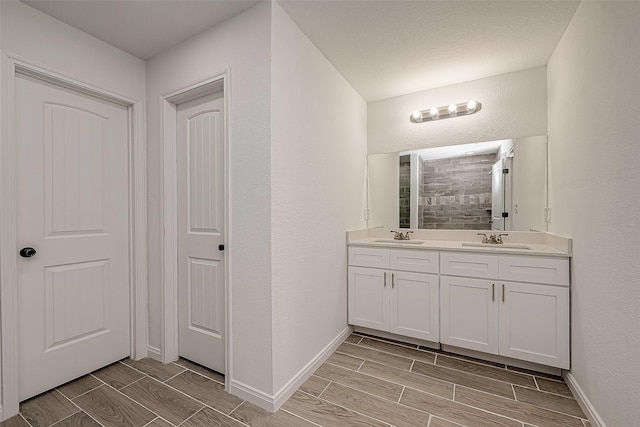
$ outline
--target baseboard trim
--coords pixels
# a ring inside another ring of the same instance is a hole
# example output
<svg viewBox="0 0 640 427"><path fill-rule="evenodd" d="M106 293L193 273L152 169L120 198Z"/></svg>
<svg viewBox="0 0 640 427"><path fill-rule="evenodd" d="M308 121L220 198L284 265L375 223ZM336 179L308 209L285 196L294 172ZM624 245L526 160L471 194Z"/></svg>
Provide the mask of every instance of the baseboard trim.
<svg viewBox="0 0 640 427"><path fill-rule="evenodd" d="M160 349L149 345L147 347L147 356L158 361L162 362L162 358Z"/></svg>
<svg viewBox="0 0 640 427"><path fill-rule="evenodd" d="M274 412L278 410L295 392L302 384L310 378L313 374L333 353L348 337L353 331L353 327L348 326L326 346L304 367L290 380L274 395Z"/></svg>
<svg viewBox="0 0 640 427"><path fill-rule="evenodd" d="M563 377L569 388L576 399L579 405L589 420L593 427L606 427L604 422L597 412L593 404L592 404L574 376L569 371L563 371Z"/></svg>
<svg viewBox="0 0 640 427"><path fill-rule="evenodd" d="M274 405L274 401L273 397L255 388L241 382L231 379L228 391L229 393L272 413L275 412Z"/></svg>
<svg viewBox="0 0 640 427"><path fill-rule="evenodd" d="M276 412L295 392L300 386L312 376L316 369L320 367L347 338L353 331L353 327L348 326L328 344L309 362L284 385L278 392L271 396L244 383L231 379L229 386L229 393L235 395L272 413Z"/></svg>

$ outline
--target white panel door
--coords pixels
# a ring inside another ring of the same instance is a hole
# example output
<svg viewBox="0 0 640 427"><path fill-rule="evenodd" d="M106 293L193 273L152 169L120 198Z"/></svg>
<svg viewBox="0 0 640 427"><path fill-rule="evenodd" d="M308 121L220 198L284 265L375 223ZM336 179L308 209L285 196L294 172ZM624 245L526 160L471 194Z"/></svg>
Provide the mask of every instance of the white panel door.
<svg viewBox="0 0 640 427"><path fill-rule="evenodd" d="M385 331L389 331L389 305L390 271L372 268L352 267L348 267L348 306L349 310L348 315L349 324L359 326Z"/></svg>
<svg viewBox="0 0 640 427"><path fill-rule="evenodd" d="M390 321L389 332L435 342L439 342L439 276L435 274L426 274L397 271L392 271L391 276L390 311Z"/></svg>
<svg viewBox="0 0 640 427"><path fill-rule="evenodd" d="M488 280L445 276L440 276L441 290L441 343L493 354L498 354L498 308L497 303L498 295L497 282Z"/></svg>
<svg viewBox="0 0 640 427"><path fill-rule="evenodd" d="M224 253L219 246L224 244L224 126L223 115L224 97L221 91L179 105L177 113L178 231L178 259L179 355L221 373L225 373L225 282Z"/></svg>
<svg viewBox="0 0 640 427"><path fill-rule="evenodd" d="M128 110L123 107L17 74L15 111L17 159L17 240L19 248L33 247L36 251L35 257L18 257L19 369L19 399L23 400L130 355L129 336L130 307L129 257Z"/></svg>
<svg viewBox="0 0 640 427"><path fill-rule="evenodd" d="M499 333L501 355L557 367L564 369L569 369L569 288L536 284L501 282L501 290L499 316L500 320Z"/></svg>

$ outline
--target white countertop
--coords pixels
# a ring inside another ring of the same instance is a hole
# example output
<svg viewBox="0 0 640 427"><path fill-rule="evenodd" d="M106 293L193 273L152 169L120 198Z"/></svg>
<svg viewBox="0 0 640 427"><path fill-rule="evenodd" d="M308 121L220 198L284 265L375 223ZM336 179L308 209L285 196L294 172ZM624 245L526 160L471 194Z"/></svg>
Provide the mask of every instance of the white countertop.
<svg viewBox="0 0 640 427"><path fill-rule="evenodd" d="M538 232L510 232L508 236L504 238L504 244L481 244L481 237L475 232L453 230L449 231L416 230L411 236L411 241L424 241L420 243L406 243L406 241L394 241L391 230L375 228L347 232L347 245L352 246L361 246L385 248L395 248L411 250L432 250L517 255L563 257L571 257L571 239L554 235L550 233ZM465 246L470 243L474 245L480 245L483 247ZM511 248L508 246L521 246ZM401 232L407 232L403 228Z"/></svg>

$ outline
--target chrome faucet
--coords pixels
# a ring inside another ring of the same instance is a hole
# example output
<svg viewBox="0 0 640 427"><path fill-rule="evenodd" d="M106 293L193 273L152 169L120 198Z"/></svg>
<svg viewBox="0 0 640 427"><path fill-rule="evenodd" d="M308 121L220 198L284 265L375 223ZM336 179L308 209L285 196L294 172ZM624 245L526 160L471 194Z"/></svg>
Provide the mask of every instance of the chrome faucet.
<svg viewBox="0 0 640 427"><path fill-rule="evenodd" d="M480 243L489 243L489 238L488 238L486 233L477 233L477 235L483 236L482 242Z"/></svg>
<svg viewBox="0 0 640 427"><path fill-rule="evenodd" d="M413 231L407 231L404 233L397 231L393 231L393 230L389 232L395 233L394 238L394 240L410 240L410 233L413 233Z"/></svg>
<svg viewBox="0 0 640 427"><path fill-rule="evenodd" d="M508 236L508 234L490 234L490 236L486 236L488 235L484 233L476 233L479 235L483 236L482 243L498 244L502 244L504 243L502 237L503 236Z"/></svg>

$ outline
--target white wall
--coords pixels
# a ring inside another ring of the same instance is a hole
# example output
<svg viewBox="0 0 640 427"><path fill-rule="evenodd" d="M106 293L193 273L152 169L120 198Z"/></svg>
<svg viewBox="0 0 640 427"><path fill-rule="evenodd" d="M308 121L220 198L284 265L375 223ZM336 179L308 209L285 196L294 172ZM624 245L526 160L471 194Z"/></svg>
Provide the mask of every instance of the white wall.
<svg viewBox="0 0 640 427"><path fill-rule="evenodd" d="M288 17L278 4L272 6L271 116L272 144L271 156L273 307L273 334L274 394L278 391L347 327L347 291L345 230L364 227L366 139L366 103Z"/></svg>
<svg viewBox="0 0 640 427"><path fill-rule="evenodd" d="M1 30L2 49L5 53L14 54L46 67L51 70L91 85L138 101L145 99L145 62L117 48L103 42L79 30L53 18L19 1L0 1L2 12Z"/></svg>
<svg viewBox="0 0 640 427"><path fill-rule="evenodd" d="M161 194L160 99L162 95L203 80L230 68L230 135L231 237L227 244L226 253L232 257L231 272L233 331L230 338L233 349L232 372L226 373L234 381L246 384L269 395L272 389L271 276L271 239L270 68L270 3L263 2L246 11L151 59L147 62L148 126L148 177L150 346L160 347L161 259L162 226L161 221Z"/></svg>
<svg viewBox="0 0 640 427"><path fill-rule="evenodd" d="M547 122L546 67L539 67L406 95L379 101L368 104L368 153L372 154L495 140L527 136L547 134ZM410 123L409 117L413 111L431 107L463 102L472 99L482 102L482 110L472 115L422 123Z"/></svg>
<svg viewBox="0 0 640 427"><path fill-rule="evenodd" d="M551 164L550 192L553 209L550 231L573 237L572 292L572 374L607 426L636 426L640 417L640 331L640 270L638 263L640 252L640 66L640 2L582 2L548 65L549 127L549 144Z"/></svg>

